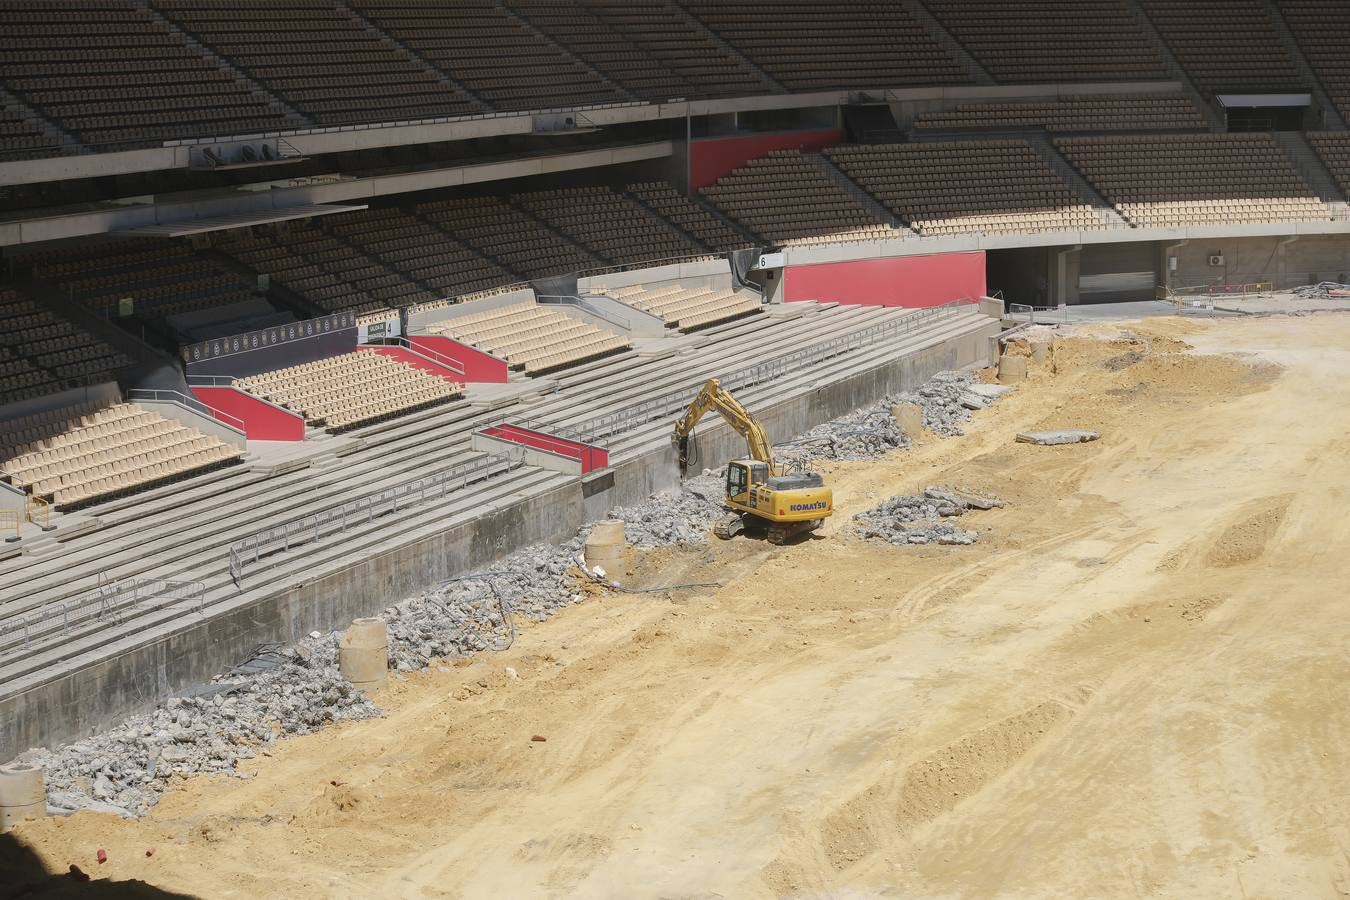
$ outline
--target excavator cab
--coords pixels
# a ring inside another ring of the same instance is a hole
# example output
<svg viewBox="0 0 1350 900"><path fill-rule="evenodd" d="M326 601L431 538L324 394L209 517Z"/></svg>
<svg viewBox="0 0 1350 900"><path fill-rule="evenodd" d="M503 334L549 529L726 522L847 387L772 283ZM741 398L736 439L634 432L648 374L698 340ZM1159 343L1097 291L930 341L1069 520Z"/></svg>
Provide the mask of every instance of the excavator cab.
<svg viewBox="0 0 1350 900"><path fill-rule="evenodd" d="M749 494L755 486L764 485L770 478L768 463L747 459L731 461L727 467L726 495L728 499L743 505L750 505Z"/></svg>

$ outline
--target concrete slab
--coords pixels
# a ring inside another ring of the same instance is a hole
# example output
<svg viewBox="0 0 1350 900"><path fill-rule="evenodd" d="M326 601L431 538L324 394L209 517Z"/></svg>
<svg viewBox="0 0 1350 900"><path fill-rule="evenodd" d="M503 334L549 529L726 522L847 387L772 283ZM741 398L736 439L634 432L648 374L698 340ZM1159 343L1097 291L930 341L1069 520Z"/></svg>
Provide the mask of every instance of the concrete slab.
<svg viewBox="0 0 1350 900"><path fill-rule="evenodd" d="M558 385L556 381L550 378L536 378L528 380L516 381L498 384L475 383L468 386L465 392L465 398L470 405L479 409L495 409L556 392Z"/></svg>
<svg viewBox="0 0 1350 900"><path fill-rule="evenodd" d="M1100 432L1074 429L1021 433L1016 434L1016 442L1030 443L1045 446L1062 445L1084 443L1100 439Z"/></svg>

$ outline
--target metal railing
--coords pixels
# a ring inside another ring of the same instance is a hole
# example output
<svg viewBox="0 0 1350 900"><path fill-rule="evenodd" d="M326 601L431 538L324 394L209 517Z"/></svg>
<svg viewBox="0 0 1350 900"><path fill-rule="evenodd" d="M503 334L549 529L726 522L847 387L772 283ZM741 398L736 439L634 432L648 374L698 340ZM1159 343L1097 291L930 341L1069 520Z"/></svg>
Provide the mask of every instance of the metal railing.
<svg viewBox="0 0 1350 900"><path fill-rule="evenodd" d="M448 493L513 470L522 464L518 461L498 454L454 466L446 471L389 488L255 533L229 546L229 573L236 586L242 587L247 567L258 562L264 557L347 531L351 527L367 524L405 508L445 497Z"/></svg>
<svg viewBox="0 0 1350 900"><path fill-rule="evenodd" d="M619 315L605 311L578 296L560 295L540 295L536 294L536 301L542 304L570 305L574 306L611 324L625 331L630 330L631 320Z"/></svg>
<svg viewBox="0 0 1350 900"><path fill-rule="evenodd" d="M19 650L28 651L45 642L94 632L107 627L120 625L132 618L186 602L198 615L202 612L206 587L202 581L179 581L164 579L132 578L109 584L105 584L65 602L10 621L0 635L0 654Z"/></svg>
<svg viewBox="0 0 1350 900"><path fill-rule="evenodd" d="M218 421L238 431L242 435L247 431L244 421L228 413L210 407L194 397L187 396L175 390L163 389L145 389L137 388L127 391L127 399L132 402L171 402L187 407L193 411Z"/></svg>
<svg viewBox="0 0 1350 900"><path fill-rule="evenodd" d="M1066 324L1070 322L1070 307L1066 305L1060 306L1043 306L1039 307L1026 304L1008 303L1006 307L1005 317L1016 321L1023 317L1028 324L1038 324L1037 312L1041 314L1039 320L1043 323Z"/></svg>
<svg viewBox="0 0 1350 900"><path fill-rule="evenodd" d="M577 428L532 418L514 418L497 423L501 425L511 425L539 432L551 436L575 442L604 448L608 446L603 437L585 432Z"/></svg>
<svg viewBox="0 0 1350 900"><path fill-rule="evenodd" d="M440 353L428 347L413 345L407 338L399 336L373 338L366 343L359 345L358 349L371 349L381 347L395 347L415 355L420 356L461 376L465 376L465 369L462 363L450 357Z"/></svg>
<svg viewBox="0 0 1350 900"><path fill-rule="evenodd" d="M967 299L919 310L900 319L881 323L750 366L718 376L723 385L731 390L738 390L777 379L806 367L927 326L936 320L954 314L961 308L979 302ZM592 436L592 440L605 437L634 428L683 409L691 398L692 386L666 393L618 411L594 417L574 426L574 431Z"/></svg>
<svg viewBox="0 0 1350 900"><path fill-rule="evenodd" d="M0 510L0 534L4 535L3 540L8 543L18 542L21 537L20 529L23 518L22 514L16 510ZM12 535L8 534L12 529Z"/></svg>
<svg viewBox="0 0 1350 900"><path fill-rule="evenodd" d="M50 519L51 503L35 495L28 494L25 502L24 517L31 523L38 526L40 530L47 532L53 530L55 526L51 525Z"/></svg>

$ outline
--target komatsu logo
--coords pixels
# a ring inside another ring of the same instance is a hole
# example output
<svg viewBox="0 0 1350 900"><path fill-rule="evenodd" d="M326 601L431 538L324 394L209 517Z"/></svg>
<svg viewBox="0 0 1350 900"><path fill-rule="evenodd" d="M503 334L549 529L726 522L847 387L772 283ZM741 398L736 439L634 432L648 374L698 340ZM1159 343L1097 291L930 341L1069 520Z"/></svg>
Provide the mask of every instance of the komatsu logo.
<svg viewBox="0 0 1350 900"><path fill-rule="evenodd" d="M807 504L793 504L788 508L792 512L801 512L825 509L828 504L824 501Z"/></svg>

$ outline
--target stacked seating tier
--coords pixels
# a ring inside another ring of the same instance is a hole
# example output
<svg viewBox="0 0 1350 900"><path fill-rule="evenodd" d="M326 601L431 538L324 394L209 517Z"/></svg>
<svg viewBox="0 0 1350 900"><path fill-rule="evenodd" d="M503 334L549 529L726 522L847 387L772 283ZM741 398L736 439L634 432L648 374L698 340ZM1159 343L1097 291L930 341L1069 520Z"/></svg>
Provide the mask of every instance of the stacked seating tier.
<svg viewBox="0 0 1350 900"><path fill-rule="evenodd" d="M466 314L428 326L428 332L448 336L487 351L505 360L511 368L521 370L529 375L540 374L612 354L631 346L627 338L595 327L558 311L528 301L474 313Z"/></svg>

